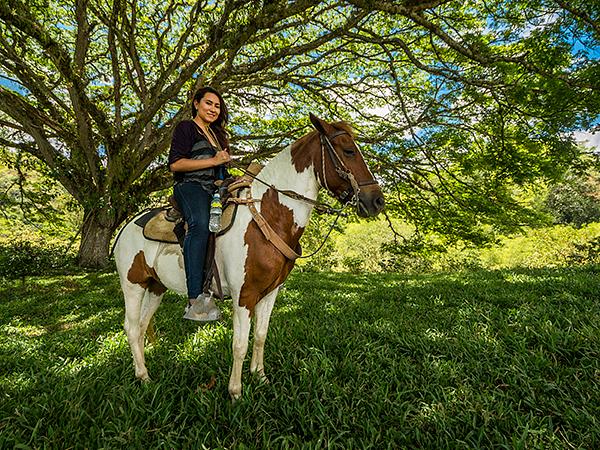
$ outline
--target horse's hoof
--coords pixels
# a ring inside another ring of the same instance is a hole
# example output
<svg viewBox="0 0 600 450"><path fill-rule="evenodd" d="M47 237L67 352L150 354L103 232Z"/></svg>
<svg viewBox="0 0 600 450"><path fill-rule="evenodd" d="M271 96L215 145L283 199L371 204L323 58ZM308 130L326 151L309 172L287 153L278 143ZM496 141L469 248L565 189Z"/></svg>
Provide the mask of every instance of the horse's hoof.
<svg viewBox="0 0 600 450"><path fill-rule="evenodd" d="M152 381L147 372L146 373L140 376L136 376L136 377L142 384L146 384L151 382Z"/></svg>
<svg viewBox="0 0 600 450"><path fill-rule="evenodd" d="M229 394L233 404L234 403L240 399L242 395L241 390L239 391L231 391L230 389Z"/></svg>
<svg viewBox="0 0 600 450"><path fill-rule="evenodd" d="M256 372L252 375L258 379L258 381L264 384L269 384L270 382L268 378L264 372L262 371L258 372Z"/></svg>

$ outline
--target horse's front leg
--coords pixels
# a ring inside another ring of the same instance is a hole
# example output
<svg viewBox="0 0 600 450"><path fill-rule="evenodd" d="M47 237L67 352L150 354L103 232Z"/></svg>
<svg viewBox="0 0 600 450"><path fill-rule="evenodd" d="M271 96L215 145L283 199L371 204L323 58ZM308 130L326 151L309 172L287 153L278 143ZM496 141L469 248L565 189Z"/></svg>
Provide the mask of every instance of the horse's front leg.
<svg viewBox="0 0 600 450"><path fill-rule="evenodd" d="M251 361L250 372L258 376L264 381L268 381L264 369L264 348L268 330L270 318L275 301L279 288L277 288L259 301L255 308L255 322L254 329L252 359Z"/></svg>
<svg viewBox="0 0 600 450"><path fill-rule="evenodd" d="M232 348L233 350L233 364L228 389L230 395L233 400L240 399L242 388L241 378L244 359L247 352L250 326L250 311L246 308L239 305L236 299L234 299L234 307L233 324L234 328Z"/></svg>

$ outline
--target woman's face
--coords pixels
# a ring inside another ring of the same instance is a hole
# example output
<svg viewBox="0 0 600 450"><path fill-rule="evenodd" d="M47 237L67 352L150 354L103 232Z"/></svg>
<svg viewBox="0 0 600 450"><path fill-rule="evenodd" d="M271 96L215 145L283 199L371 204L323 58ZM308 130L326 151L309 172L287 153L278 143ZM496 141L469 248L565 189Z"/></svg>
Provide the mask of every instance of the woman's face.
<svg viewBox="0 0 600 450"><path fill-rule="evenodd" d="M194 105L197 110L196 118L199 118L203 122L208 125L215 121L218 117L220 113L220 101L218 96L212 93L207 92L200 101L194 101Z"/></svg>

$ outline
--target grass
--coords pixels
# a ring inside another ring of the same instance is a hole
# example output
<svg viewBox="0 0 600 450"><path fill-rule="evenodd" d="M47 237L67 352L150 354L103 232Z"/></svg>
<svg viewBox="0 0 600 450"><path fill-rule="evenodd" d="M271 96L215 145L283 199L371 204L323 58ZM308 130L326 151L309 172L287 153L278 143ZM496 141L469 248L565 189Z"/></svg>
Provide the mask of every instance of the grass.
<svg viewBox="0 0 600 450"><path fill-rule="evenodd" d="M263 384L248 374L249 357L245 365L243 398L233 405L226 392L231 361L231 307L224 306L224 322L202 328L181 319L183 299L168 293L156 316L159 342L147 348L147 363L153 382L145 385L135 381L130 353L122 328L123 306L116 275L103 273L29 279L25 287L9 282L0 283L0 448L416 448L600 448L600 280L598 267L570 269L504 270L409 276L387 274L367 275L298 273L292 276L276 302L264 359L271 384Z"/></svg>

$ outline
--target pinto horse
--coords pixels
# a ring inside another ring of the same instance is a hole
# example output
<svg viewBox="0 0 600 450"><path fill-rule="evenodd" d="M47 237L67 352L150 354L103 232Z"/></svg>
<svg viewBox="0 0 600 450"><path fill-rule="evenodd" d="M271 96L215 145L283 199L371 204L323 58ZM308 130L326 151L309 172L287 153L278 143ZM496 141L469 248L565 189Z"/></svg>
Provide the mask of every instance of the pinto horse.
<svg viewBox="0 0 600 450"><path fill-rule="evenodd" d="M260 181L254 180L249 188L249 196L257 202L238 206L235 222L229 231L216 239L215 258L223 292L233 299L233 364L228 389L233 400L239 398L242 391L241 379L243 362L247 353L251 318L255 321L254 341L250 371L266 381L263 361L264 349L270 317L278 291L294 266L295 255L284 251L265 236L272 234L289 249L299 250L299 241L309 220L319 190L322 186L345 204L353 198L359 217L375 216L384 208L384 199L380 187L369 170L356 144L350 127L345 122L329 123L310 114L311 121L316 129L297 141L270 160L260 173ZM144 337L150 321L167 289L186 294L186 286L182 252L179 245L146 240L134 218L123 229L115 244L114 253L125 302L125 329L133 356L136 377L144 381L149 379L144 357ZM271 233L265 233L258 222L266 222Z"/></svg>

